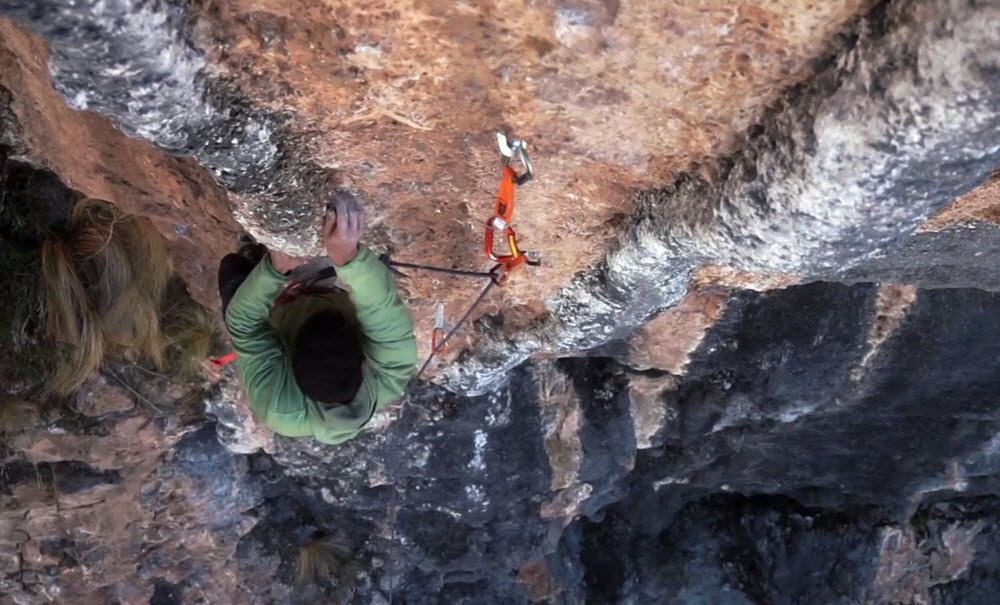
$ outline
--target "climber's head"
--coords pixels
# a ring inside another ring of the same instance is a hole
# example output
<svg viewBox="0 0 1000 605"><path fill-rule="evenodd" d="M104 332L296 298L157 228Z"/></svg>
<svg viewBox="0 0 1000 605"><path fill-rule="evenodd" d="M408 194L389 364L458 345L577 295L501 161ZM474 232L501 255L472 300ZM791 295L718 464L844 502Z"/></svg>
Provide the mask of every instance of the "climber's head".
<svg viewBox="0 0 1000 605"><path fill-rule="evenodd" d="M304 394L315 401L330 404L347 404L353 399L362 383L362 372L363 356L360 331L341 314L332 310L315 313L304 323L297 336L292 353L293 378Z"/></svg>

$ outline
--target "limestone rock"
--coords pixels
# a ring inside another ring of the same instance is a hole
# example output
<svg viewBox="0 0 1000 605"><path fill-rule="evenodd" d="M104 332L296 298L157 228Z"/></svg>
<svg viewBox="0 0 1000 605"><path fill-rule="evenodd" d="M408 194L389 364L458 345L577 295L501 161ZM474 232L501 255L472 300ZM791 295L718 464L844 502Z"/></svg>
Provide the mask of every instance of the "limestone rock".
<svg viewBox="0 0 1000 605"><path fill-rule="evenodd" d="M495 9L437 1L400 10L391 2L360 3L336 9L310 1L116 1L8 0L0 12L48 41L53 84L72 107L102 113L124 132L198 161L226 190L237 222L262 242L299 255L318 253L318 225L326 204L338 190L351 190L366 202L373 227L369 243L402 259L473 269L489 267L482 255L483 226L491 211L500 173L493 131L510 131L528 141L540 176L522 189L516 219L526 247L543 255L543 266L517 276L476 315L504 311L505 334L545 312L545 304L579 272L602 260L635 206L634 191L658 186L741 147L746 131L787 88L815 74L814 61L838 47L837 33L869 5L869 0L840 0L822 3L782 0L766 8L749 1L701 8L675 2L553 2ZM407 296L417 319L422 353L427 351L435 306L443 301L449 317L460 317L479 286L471 281L423 277L407 280ZM205 251L199 278L209 277L227 239L222 225L187 218L182 207L172 226ZM162 197L187 207L203 195L185 184ZM169 176L153 171L141 192L160 192ZM213 190L202 211L222 220ZM19 126L32 135L35 120L24 114ZM30 50L14 48L14 54L43 53L34 39ZM121 168L134 182L136 170L125 160ZM135 198L137 192L123 191L112 197ZM51 93L31 90L25 99Z"/></svg>
<svg viewBox="0 0 1000 605"><path fill-rule="evenodd" d="M125 391L116 385L110 385L105 377L97 376L83 385L76 395L75 400L75 408L83 415L98 417L108 414L125 411L134 407L135 403Z"/></svg>
<svg viewBox="0 0 1000 605"><path fill-rule="evenodd" d="M875 11L862 23L863 34L812 82L799 88L755 127L744 149L722 163L719 176L688 175L666 188L650 190L637 196L636 216L602 264L580 276L548 304L551 311L528 328L504 338L485 341L477 354L448 371L445 382L452 388L475 392L503 376L508 369L538 351L576 353L627 335L656 312L681 301L693 272L706 261L747 272L796 276L800 279L837 279L908 237L928 218L988 179L1000 161L1000 148L993 134L1000 121L1000 79L996 68L1000 47L997 6L951 0L925 3L894 2Z"/></svg>
<svg viewBox="0 0 1000 605"><path fill-rule="evenodd" d="M251 454L261 451L274 452L274 433L257 419L250 407L233 369L228 368L223 377L204 401L205 412L216 420L216 427L220 440L229 451L240 454Z"/></svg>
<svg viewBox="0 0 1000 605"><path fill-rule="evenodd" d="M445 387L416 380L400 404L382 409L359 438L336 447L273 435L253 417L230 370L203 396L190 398L190 386L136 372L129 398L104 377L88 385L74 405L46 400L0 442L0 594L15 603L168 603L879 602L994 603L999 587L1000 419L995 406L1000 338L995 193L1000 117L1000 8L973 0L722 3L551 1L498 6L458 2L334 4L291 0L3 0L0 25L0 155L45 207L43 189L62 182L61 196L99 196L152 219L169 243L185 285L207 306L216 305L213 265L242 228L286 251L311 253L324 203L335 191L350 190L368 203L375 248L451 266L472 264L497 175L489 133L510 128L530 140L540 178L523 189L519 220L526 244L545 253L546 267L516 276L482 311L445 365ZM448 279L400 280L424 339L437 300L456 318L476 287ZM309 583L296 578L302 551L319 556L329 571Z"/></svg>

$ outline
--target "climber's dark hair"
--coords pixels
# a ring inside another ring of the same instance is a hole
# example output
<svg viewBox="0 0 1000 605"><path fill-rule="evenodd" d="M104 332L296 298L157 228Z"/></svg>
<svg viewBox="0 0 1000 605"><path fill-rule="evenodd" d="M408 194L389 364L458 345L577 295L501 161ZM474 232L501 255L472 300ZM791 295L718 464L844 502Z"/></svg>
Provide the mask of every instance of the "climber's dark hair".
<svg viewBox="0 0 1000 605"><path fill-rule="evenodd" d="M316 401L328 404L347 404L353 399L362 383L362 368L363 356L360 330L334 309L315 313L304 323L296 337L292 353L293 376L297 384L305 395Z"/></svg>

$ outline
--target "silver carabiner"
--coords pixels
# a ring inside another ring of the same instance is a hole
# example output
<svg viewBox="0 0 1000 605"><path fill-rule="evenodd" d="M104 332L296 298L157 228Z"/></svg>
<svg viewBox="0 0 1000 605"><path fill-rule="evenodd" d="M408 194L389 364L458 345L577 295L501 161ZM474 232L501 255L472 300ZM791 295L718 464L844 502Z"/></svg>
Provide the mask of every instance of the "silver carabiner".
<svg viewBox="0 0 1000 605"><path fill-rule="evenodd" d="M506 135L497 131L496 136L497 143L502 159L503 165L506 166L516 157L523 167L523 173L517 176L516 181L518 185L522 185L532 179L534 175L533 168L527 153L527 145L525 141L518 139L512 139L508 142Z"/></svg>

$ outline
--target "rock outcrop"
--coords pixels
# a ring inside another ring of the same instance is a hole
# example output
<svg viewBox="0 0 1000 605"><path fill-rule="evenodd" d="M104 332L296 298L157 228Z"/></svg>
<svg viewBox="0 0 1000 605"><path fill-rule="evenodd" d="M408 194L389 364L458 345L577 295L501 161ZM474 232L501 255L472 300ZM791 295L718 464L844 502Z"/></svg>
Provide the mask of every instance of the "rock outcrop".
<svg viewBox="0 0 1000 605"><path fill-rule="evenodd" d="M54 85L72 107L107 115L122 131L198 161L226 188L236 220L263 243L301 254L316 251L317 227L326 203L340 187L365 199L374 226L370 243L403 259L479 269L484 225L499 178L492 131L509 129L529 141L540 177L523 189L516 219L527 247L544 256L544 267L522 274L483 308L483 314L505 309L506 334L544 313L546 302L579 273L599 262L633 210L635 189L656 187L739 148L747 130L787 87L811 76L827 55L842 44L836 34L870 3L860 0L817 3L787 0L766 9L751 1L701 9L678 3L576 1L475 8L443 2L398 9L392 1L332 9L310 1L226 2L9 0L0 5L1 13L46 39ZM421 347L427 349L436 303L445 303L448 318L461 316L478 286L458 280L411 279L406 286L419 326ZM37 93L11 88L15 95L31 99ZM177 191L179 204L198 192Z"/></svg>
<svg viewBox="0 0 1000 605"><path fill-rule="evenodd" d="M214 263L243 230L288 252L311 252L325 199L342 189L366 199L374 224L372 244L382 250L459 267L472 260L494 182L490 131L511 127L531 141L540 178L524 189L523 230L545 255L546 268L515 276L435 382L416 382L400 404L381 410L361 437L337 447L272 435L246 408L231 370L192 385L131 364L112 364L70 400L41 402L22 384L0 387L0 603L498 603L502 602L993 603L1000 575L995 527L1000 517L1000 416L996 408L1000 323L997 168L1000 163L1000 8L974 0L775 2L771 11L746 1L697 10L682 2L541 2L518 6L455 3L341 5L263 0L0 0L0 73L0 148L5 186L0 211L8 230L7 194L39 212L81 194L108 200L154 221L192 297L214 307ZM403 286L424 335L433 302L444 300L450 317L468 302L468 287L441 280L408 281Z"/></svg>
<svg viewBox="0 0 1000 605"><path fill-rule="evenodd" d="M854 268L903 240L933 214L984 182L1000 163L1000 147L994 134L1000 121L1000 78L995 78L1000 37L994 25L1000 17L997 6L967 2L897 3L881 7L864 21L857 42L811 83L790 92L787 100L755 127L745 149L722 164L723 176L715 181L686 176L669 188L647 192L638 196L636 212L615 250L594 271L583 274L550 303L551 313L526 331L484 342L477 355L448 370L447 383L454 388L475 392L501 378L512 367L535 352L574 354L624 336L658 311L676 304L687 290L693 270L702 263L719 264L747 272L792 275L803 281L866 276ZM879 270L877 280L894 278Z"/></svg>
<svg viewBox="0 0 1000 605"><path fill-rule="evenodd" d="M32 168L43 168L53 173L70 189L82 195L113 202L127 212L149 218L167 241L175 266L195 298L209 308L218 304L216 277L217 259L233 248L241 229L232 217L225 191L219 187L208 172L189 159L169 156L145 141L129 137L116 130L108 119L97 114L72 110L53 88L47 65L48 52L44 43L7 20L0 20L0 145L4 150L4 157Z"/></svg>
<svg viewBox="0 0 1000 605"><path fill-rule="evenodd" d="M694 353L684 376L637 371L610 357L558 361L519 368L504 389L467 399L430 387L413 392L396 421L338 449L278 437L272 454L236 455L220 446L213 425L181 424L138 403L127 411L112 409L88 422L70 418L16 437L8 443L24 462L6 462L4 535L9 537L3 591L26 603L82 598L97 602L175 597L165 602L285 602L329 598L358 602L526 601L533 595L567 602L738 598L781 603L848 600L962 603L990 603L996 572L994 531L1000 461L995 410L998 296L976 290L922 290L871 356L872 328L884 313L885 299L874 286L817 284L768 293L737 294ZM322 589L295 584L298 547L317 535L334 536L351 551L350 575ZM659 419L636 415L636 386L658 385Z"/></svg>

